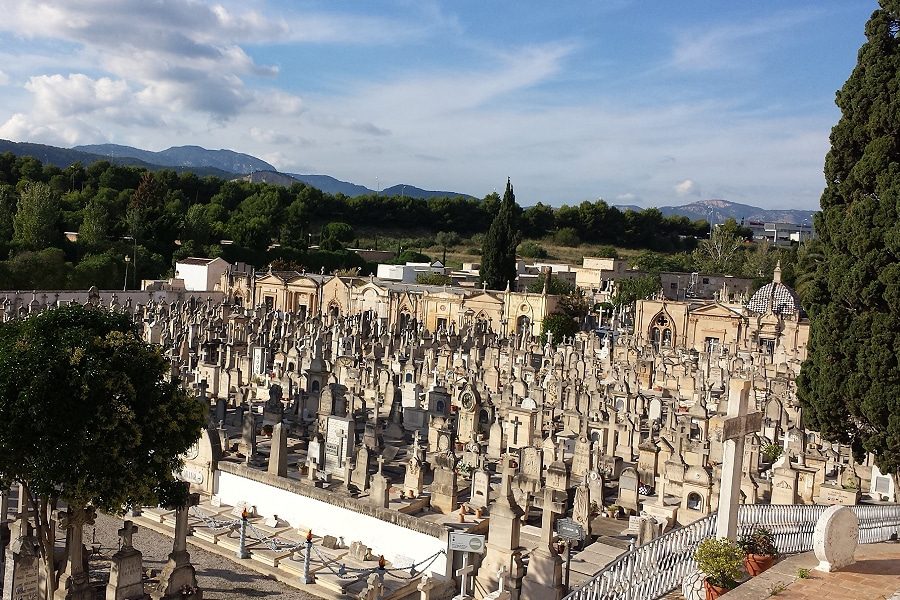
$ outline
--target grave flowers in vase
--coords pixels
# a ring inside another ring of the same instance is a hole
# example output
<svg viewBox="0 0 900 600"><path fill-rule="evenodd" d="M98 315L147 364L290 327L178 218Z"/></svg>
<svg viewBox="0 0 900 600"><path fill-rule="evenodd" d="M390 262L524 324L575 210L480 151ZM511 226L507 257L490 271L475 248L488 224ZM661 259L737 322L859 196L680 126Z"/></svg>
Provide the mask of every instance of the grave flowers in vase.
<svg viewBox="0 0 900 600"><path fill-rule="evenodd" d="M739 579L743 576L742 568L744 557L744 552L736 543L726 538L707 538L700 542L694 554L694 559L697 563L699 570L706 574L705 586L707 600L714 600L726 592L736 587Z"/></svg>
<svg viewBox="0 0 900 600"><path fill-rule="evenodd" d="M773 565L778 553L773 534L767 529L755 525L737 541L738 546L745 552L744 566L749 576L755 576L765 571Z"/></svg>

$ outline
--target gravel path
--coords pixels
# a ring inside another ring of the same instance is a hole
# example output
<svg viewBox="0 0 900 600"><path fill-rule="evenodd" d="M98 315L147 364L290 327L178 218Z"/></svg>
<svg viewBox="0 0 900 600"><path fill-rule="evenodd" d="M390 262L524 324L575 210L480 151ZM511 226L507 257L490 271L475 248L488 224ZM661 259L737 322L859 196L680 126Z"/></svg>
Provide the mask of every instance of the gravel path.
<svg viewBox="0 0 900 600"><path fill-rule="evenodd" d="M287 600L318 600L318 597L288 586L272 578L254 571L235 561L230 560L188 544L188 548L205 600L239 600L249 598L275 598ZM144 569L153 569L158 572L163 566L172 548L172 539L140 525L133 539L134 546L143 553ZM102 545L101 555L108 558L117 551L119 542L117 531L122 525L122 520L98 514L95 527L97 543ZM102 579L108 580L109 560L92 560L90 569L105 568ZM90 547L91 527L85 529L85 543Z"/></svg>

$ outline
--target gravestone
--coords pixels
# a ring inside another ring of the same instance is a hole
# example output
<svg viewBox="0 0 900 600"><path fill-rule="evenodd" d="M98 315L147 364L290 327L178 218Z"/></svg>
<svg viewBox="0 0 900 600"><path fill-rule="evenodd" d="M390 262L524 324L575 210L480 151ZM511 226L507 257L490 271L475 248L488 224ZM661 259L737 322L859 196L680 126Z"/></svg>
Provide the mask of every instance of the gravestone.
<svg viewBox="0 0 900 600"><path fill-rule="evenodd" d="M490 474L480 468L474 474L472 478L471 494L469 504L476 508L487 508L490 501Z"/></svg>
<svg viewBox="0 0 900 600"><path fill-rule="evenodd" d="M202 600L202 591L198 587L195 569L190 561L190 556L187 550L186 539L189 528L189 511L191 507L199 504L199 494L190 494L186 505L175 508L175 526L173 550L169 555L166 563L160 573L157 587L149 593L154 600L182 600L184 591L189 590L193 591L192 600Z"/></svg>
<svg viewBox="0 0 900 600"><path fill-rule="evenodd" d="M143 569L141 552L137 551L133 546L132 537L138 528L130 521L125 521L123 527L117 531L121 541L121 548L111 558L110 578L106 588L106 600L143 600L146 596L143 583Z"/></svg>
<svg viewBox="0 0 900 600"><path fill-rule="evenodd" d="M273 475L284 477L287 475L287 461L288 457L287 442L287 434L283 422L276 422L273 428L268 465L268 472Z"/></svg>
<svg viewBox="0 0 900 600"><path fill-rule="evenodd" d="M639 500L638 496L639 478L635 468L629 467L622 471L619 478L619 490L617 504L627 510L637 512L639 509Z"/></svg>
<svg viewBox="0 0 900 600"><path fill-rule="evenodd" d="M38 541L33 535L26 516L21 516L10 526L11 540L5 551L5 568L2 600L30 600L42 598L39 583L40 572L41 568L37 545Z"/></svg>
<svg viewBox="0 0 900 600"><path fill-rule="evenodd" d="M345 460L354 454L354 425L353 419L331 416L327 418L325 441L324 471L332 475L343 476L343 468Z"/></svg>
<svg viewBox="0 0 900 600"><path fill-rule="evenodd" d="M852 510L845 506L835 505L826 509L817 521L814 531L813 542L816 558L820 561L816 569L825 572L831 572L849 566L855 562L854 556L859 540L859 522Z"/></svg>

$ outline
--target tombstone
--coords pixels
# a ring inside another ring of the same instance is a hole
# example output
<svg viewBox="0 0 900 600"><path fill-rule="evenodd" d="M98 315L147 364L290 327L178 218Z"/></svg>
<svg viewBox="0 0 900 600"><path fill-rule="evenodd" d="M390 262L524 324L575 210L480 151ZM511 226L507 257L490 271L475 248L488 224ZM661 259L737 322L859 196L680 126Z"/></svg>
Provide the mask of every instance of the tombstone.
<svg viewBox="0 0 900 600"><path fill-rule="evenodd" d="M41 561L39 557L38 542L37 538L33 535L31 526L28 522L27 514L20 514L17 520L10 527L10 542L5 551L5 557L2 600L36 600L43 597L40 584Z"/></svg>
<svg viewBox="0 0 900 600"><path fill-rule="evenodd" d="M391 486L390 482L383 474L383 464L384 460L382 456L378 456L378 470L371 478L369 497L370 504L377 507L384 508L388 508L390 501L389 491Z"/></svg>
<svg viewBox="0 0 900 600"><path fill-rule="evenodd" d="M239 445L238 452L245 457L245 462L248 463L252 460L256 453L256 423L255 416L251 411L247 411L243 416L241 441Z"/></svg>
<svg viewBox="0 0 900 600"><path fill-rule="evenodd" d="M636 469L629 467L623 470L619 478L619 487L617 504L626 510L636 512L639 510L639 498L638 494L639 478Z"/></svg>
<svg viewBox="0 0 900 600"><path fill-rule="evenodd" d="M859 540L859 522L852 510L844 506L835 505L826 509L817 521L814 531L813 544L816 558L820 561L816 569L825 572L830 572L844 568L856 562L854 556Z"/></svg>
<svg viewBox="0 0 900 600"><path fill-rule="evenodd" d="M287 462L288 458L287 439L287 433L283 424L279 422L274 425L272 435L268 465L268 473L276 476L287 477Z"/></svg>
<svg viewBox="0 0 900 600"><path fill-rule="evenodd" d="M369 472L371 457L369 449L365 446L360 446L357 452L355 466L352 472L350 480L351 484L361 491L367 490L369 485Z"/></svg>
<svg viewBox="0 0 900 600"><path fill-rule="evenodd" d="M106 600L142 600L147 597L144 591L142 554L133 547L132 537L138 528L130 521L125 521L123 527L117 531L121 541L121 547L111 558L110 578L106 588Z"/></svg>
<svg viewBox="0 0 900 600"><path fill-rule="evenodd" d="M458 506L457 485L457 474L454 468L448 465L443 465L437 464L433 470L433 480L431 486L431 496L430 501L432 509L442 514L449 514L457 510Z"/></svg>
<svg viewBox="0 0 900 600"><path fill-rule="evenodd" d="M224 422L227 415L227 401L223 398L217 398L214 415L214 423L219 423Z"/></svg>
<svg viewBox="0 0 900 600"><path fill-rule="evenodd" d="M587 477L584 482L576 488L572 516L573 520L582 526L584 532L590 535L590 490L588 484Z"/></svg>
<svg viewBox="0 0 900 600"><path fill-rule="evenodd" d="M476 508L488 508L490 500L490 476L488 472L482 469L477 469L472 477L472 484L469 504Z"/></svg>
<svg viewBox="0 0 900 600"><path fill-rule="evenodd" d="M417 431L414 438L414 443L411 449L412 451L406 465L403 490L406 495L412 498L416 498L422 495L424 480L424 472L425 468L424 459L424 452L419 448L418 435Z"/></svg>
<svg viewBox="0 0 900 600"><path fill-rule="evenodd" d="M355 425L352 419L333 416L329 416L326 423L324 463L324 471L332 475L342 476L345 459L353 455L354 451L355 436L354 431Z"/></svg>
<svg viewBox="0 0 900 600"><path fill-rule="evenodd" d="M349 550L349 555L354 561L362 563L371 559L371 553L370 548L361 542L355 541L351 543Z"/></svg>
<svg viewBox="0 0 900 600"><path fill-rule="evenodd" d="M522 584L522 597L531 600L560 600L564 592L562 581L562 559L556 551L553 542L555 535L555 523L558 516L564 512L564 506L565 494L547 487L544 495L542 525L539 546L532 552L529 562L528 569Z"/></svg>
<svg viewBox="0 0 900 600"><path fill-rule="evenodd" d="M372 572L367 581L367 587L357 596L358 600L380 600L384 597L382 596L384 587L381 579L378 574Z"/></svg>

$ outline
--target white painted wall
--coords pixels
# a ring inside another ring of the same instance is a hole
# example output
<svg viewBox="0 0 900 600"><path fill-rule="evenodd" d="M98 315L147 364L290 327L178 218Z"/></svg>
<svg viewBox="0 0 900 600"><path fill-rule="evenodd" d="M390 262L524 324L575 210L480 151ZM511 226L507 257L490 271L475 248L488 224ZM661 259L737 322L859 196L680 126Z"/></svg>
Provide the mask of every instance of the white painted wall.
<svg viewBox="0 0 900 600"><path fill-rule="evenodd" d="M379 519L238 476L224 471L218 471L218 495L224 504L233 505L239 502L247 502L255 506L259 514L269 516L276 514L296 528L311 528L316 536L330 535L343 538L347 545L357 540L370 547L375 555L382 554L394 564L398 564L398 557L405 557L419 562L442 550L446 550L447 542ZM428 570L446 576L447 564L446 556L438 556Z"/></svg>
<svg viewBox="0 0 900 600"><path fill-rule="evenodd" d="M221 258L217 258L207 264L203 265L188 264L180 262L176 262L175 277L184 281L185 288L190 291L212 291L219 282L223 273L227 270L229 263Z"/></svg>

